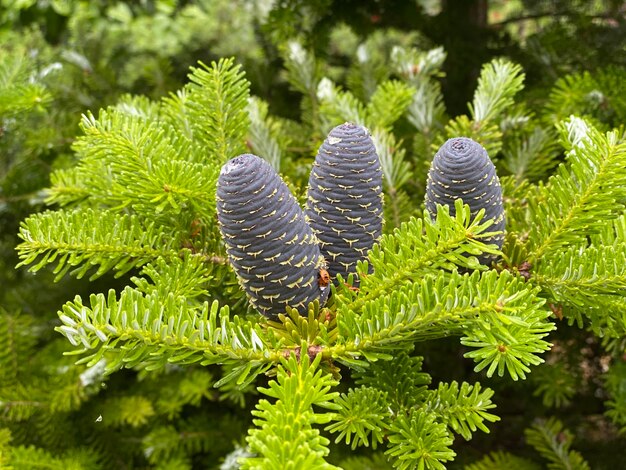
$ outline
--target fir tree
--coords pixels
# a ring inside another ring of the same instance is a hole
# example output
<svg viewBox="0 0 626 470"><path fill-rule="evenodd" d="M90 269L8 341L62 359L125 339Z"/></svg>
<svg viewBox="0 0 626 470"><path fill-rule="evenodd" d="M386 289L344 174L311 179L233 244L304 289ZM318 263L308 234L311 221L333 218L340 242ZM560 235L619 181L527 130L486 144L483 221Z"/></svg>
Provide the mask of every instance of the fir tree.
<svg viewBox="0 0 626 470"><path fill-rule="evenodd" d="M442 383L432 389L418 359L409 353L417 342L458 335L478 371L524 379L550 345L545 338L554 327L547 301L570 307L565 314L574 321L588 318L592 327L614 332L619 318L608 318L584 300L598 295L612 306L620 280L620 263L606 265L608 247L618 247L623 234L600 221L623 216L621 172L626 152L616 133L603 134L576 117L561 125L567 160L546 185L526 187L527 211L514 214L499 270L489 270L476 261L483 253L500 253L489 244L489 224L457 200L452 217L448 208L440 205L436 218L413 218L382 237L356 271L361 280L358 292L341 285L334 289L332 305L324 309L313 303L304 317L290 309L269 324L240 302L230 302L233 279L215 223L215 185L221 164L241 150L247 128L248 82L231 60L193 69L189 85L176 96L153 103L132 98L82 121L83 133L74 146L79 160L76 167L55 173L48 198L62 207L31 216L22 224L19 252L23 264L35 271L51 265L59 277L68 274L95 278L111 271L121 276L130 271L137 273L123 290L68 301L59 312L62 333L89 367L100 364L106 374L128 367L159 371L171 364L222 364L222 374L214 387L246 387L266 372L277 374L261 392L273 401L260 400L247 440L252 457L242 462L246 468L286 468L290 465L328 468L328 439L320 435L320 424L348 446L383 445L390 461L396 468L440 468L455 457L451 445L456 433L468 440L476 430L488 431L487 423L498 418L490 412L492 391L477 384ZM493 98L494 85L486 83L474 102L485 118L502 110L510 95ZM332 393L339 364L343 375L351 369L361 385L345 394ZM580 269L572 276L566 258L575 255ZM526 221L534 222L534 232L519 231ZM413 369L405 384L394 378ZM500 72L514 76L519 69L511 67ZM565 258L548 256L558 250ZM286 428L287 415L296 419ZM370 415L363 419L363 405Z"/></svg>
<svg viewBox="0 0 626 470"><path fill-rule="evenodd" d="M295 42L286 48L286 79L303 94L301 122L271 115L264 101L251 97L243 70L230 59L192 68L186 87L158 101L129 96L95 114L85 113L73 150L77 164L54 172L46 197L51 209L30 216L21 224L20 264L41 276L51 272L63 283L69 278L107 279L105 293L78 295L58 309L57 340L37 355L31 316L2 311L0 342L10 345L0 357L3 413L0 423L0 462L18 467L26 461L90 468L120 466L116 452L127 465L184 468L221 459L231 450L243 468L362 468L367 464L384 468L446 468L456 458L458 442L491 430L499 419L492 382L533 378L554 340L551 331L581 328L602 338L602 347L617 365L623 350L624 168L626 153L621 133L600 127L593 119L566 116L556 127L536 131L552 109L530 111L518 100L524 78L521 67L500 58L484 65L468 114L447 122L437 78L445 55L439 47L424 51L404 44L388 50L393 70L381 73L368 53L377 44L373 39L355 48L361 55L346 71L351 80L344 85L324 75L323 61ZM333 287L329 304L312 303L302 312L287 308L275 318L262 318L238 284L217 225L216 186L223 163L251 147L283 173L287 184L302 202L314 151L331 128L348 120L370 128L381 162L386 205L384 234L356 267L359 289L350 281ZM494 228L488 213L476 212L460 199L436 208L436 218L424 212L425 173L440 143L459 135L470 136L490 151L501 177L508 229L503 246L493 246ZM587 468L580 454L571 450L572 438L558 421L550 420L528 431L528 443L551 465ZM458 349L480 373L467 380L433 381L427 346L442 338L460 338ZM624 423L623 368L613 366L604 383L610 396L608 417L620 426ZM476 469L503 465L533 468L533 461L508 452L487 455ZM572 387L559 396L546 384L537 393L554 406L573 399ZM43 384L23 380L26 366L47 372ZM345 452L373 448L373 457L343 458ZM499 257L494 268L479 264L481 256ZM567 384L571 369L551 370ZM82 433L91 447L81 449L74 444ZM35 357L28 365L15 358ZM378 37L394 42L392 33ZM221 407L201 406L215 400ZM241 404L255 409L235 411Z"/></svg>

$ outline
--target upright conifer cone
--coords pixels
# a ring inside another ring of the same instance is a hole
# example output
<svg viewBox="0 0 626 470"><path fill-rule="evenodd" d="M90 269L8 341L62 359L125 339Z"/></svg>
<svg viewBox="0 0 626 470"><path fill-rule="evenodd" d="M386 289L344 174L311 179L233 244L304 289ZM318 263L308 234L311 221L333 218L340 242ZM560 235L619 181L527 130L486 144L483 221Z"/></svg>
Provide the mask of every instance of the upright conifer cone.
<svg viewBox="0 0 626 470"><path fill-rule="evenodd" d="M382 204L382 172L379 159L368 131L362 127L349 122L333 128L319 150L309 179L308 198L306 212L308 221L319 240L321 251L328 264L328 271L333 279L339 273L345 278L355 271L357 261L366 259L367 253L381 235L383 215Z"/></svg>
<svg viewBox="0 0 626 470"><path fill-rule="evenodd" d="M311 229L307 224L302 210L288 188L271 166L257 156L244 154L230 160L223 166L218 180L217 195L217 211L219 227L226 244L228 256L241 284L254 307L265 316L273 318L285 311L287 305L305 315L308 304L318 298L323 305L328 295L328 286L320 285L319 278L324 259L320 252L317 240Z"/></svg>
<svg viewBox="0 0 626 470"><path fill-rule="evenodd" d="M505 232L505 216L504 212L501 186L495 168L486 151L481 145L469 138L460 137L447 140L436 154L433 160L429 171L426 192L426 207L432 218L436 216L437 204L446 205L450 208L451 215L455 213L454 201L459 198L470 207L473 217L481 209L485 209L485 220L493 219L494 223L488 230ZM504 239L504 233L482 240L483 242L496 244L501 249ZM489 265L496 260L495 256L486 254L479 257L480 263Z"/></svg>

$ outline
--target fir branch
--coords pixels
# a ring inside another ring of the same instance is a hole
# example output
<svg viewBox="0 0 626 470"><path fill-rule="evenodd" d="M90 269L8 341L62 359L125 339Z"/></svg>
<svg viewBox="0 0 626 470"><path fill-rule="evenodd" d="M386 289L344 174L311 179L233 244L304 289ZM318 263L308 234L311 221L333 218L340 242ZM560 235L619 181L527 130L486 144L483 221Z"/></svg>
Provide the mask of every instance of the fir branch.
<svg viewBox="0 0 626 470"><path fill-rule="evenodd" d="M555 326L546 321L549 313L542 308L544 301L537 297L538 289L525 286L522 280L506 272L499 274L492 270L481 276L477 271L471 276L440 272L441 268L464 264L469 267L467 253L478 254L487 248L475 240L485 228L478 217L470 225L467 205L465 209L457 200L457 214L454 220L441 207L435 223L418 220L399 229L391 236L384 236L380 243L370 253L370 260L374 268L374 274L368 274L366 265L359 265L358 274L362 280L358 297L346 289L339 289L335 296L340 339L333 355L336 359L354 367L360 367L359 355L363 355L367 358L386 357L387 351L407 348L412 342L463 333L462 344L478 348L465 355L478 361L476 371L489 367L486 373L490 376L497 370L500 376L506 370L515 380L529 371L528 365L542 363L537 354L548 350L549 344L543 339Z"/></svg>
<svg viewBox="0 0 626 470"><path fill-rule="evenodd" d="M405 418L420 413L433 418L436 422L445 424L453 431L462 435L468 440L476 429L489 432L483 421L496 421L500 418L486 411L495 407L490 400L494 392L488 389L481 391L479 383L472 386L466 383L459 385L455 382L448 384L440 384L437 390L426 390L426 384L430 383L430 377L420 371L422 358L409 356L402 352L392 360L373 364L365 370L356 372L356 380L362 387L342 395L336 403L342 406L342 410L333 417L334 423L326 428L332 432L339 432L337 443L344 438L347 444L352 443L353 449L360 445L368 446L371 436L373 449L383 440L383 433L390 435L400 427L406 426ZM405 434L403 438L416 439ZM399 437L395 443L402 442ZM390 446L390 452L396 446ZM389 437L389 442L395 441Z"/></svg>
<svg viewBox="0 0 626 470"><path fill-rule="evenodd" d="M626 212L619 215L619 216L605 224L603 229L594 234L590 234L589 239L591 246L602 247L600 246L621 245L626 243Z"/></svg>
<svg viewBox="0 0 626 470"><path fill-rule="evenodd" d="M341 409L332 415L332 422L324 430L338 434L334 442L337 444L343 441L351 446L354 451L358 446L370 446L374 449L383 442L385 433L388 427L387 422L390 416L386 393L372 387L362 387L355 389L349 389L348 393L342 393L334 402Z"/></svg>
<svg viewBox="0 0 626 470"><path fill-rule="evenodd" d="M83 203L93 196L93 192L84 178L84 171L79 167L73 167L52 172L50 176L50 187L45 190L46 200L47 205L58 204L60 207Z"/></svg>
<svg viewBox="0 0 626 470"><path fill-rule="evenodd" d="M319 78L319 72L315 57L311 52L307 50L296 40L291 40L283 47L281 51L287 73L286 78L293 89L300 92L306 96L314 95L317 89Z"/></svg>
<svg viewBox="0 0 626 470"><path fill-rule="evenodd" d="M351 456L346 458L340 462L340 465L343 470L389 470L389 462L386 456L381 451L370 455L365 455Z"/></svg>
<svg viewBox="0 0 626 470"><path fill-rule="evenodd" d="M85 135L76 140L73 146L80 158L78 175L72 169L68 175L58 175L55 179L63 184L59 190L53 187L49 192L49 202L74 203L68 196L83 198L86 186L91 193L91 197L100 203L117 208L131 207L138 212L152 215L166 211L177 215L184 209L210 215L214 214L214 189L219 168L214 162L200 163L192 161L195 148L173 129L140 113L129 113L128 108L118 107L101 111L97 119L92 114L84 115L81 126Z"/></svg>
<svg viewBox="0 0 626 470"><path fill-rule="evenodd" d="M444 50L440 47L424 52L413 48L407 49L396 45L391 51L391 62L397 73L406 79L414 88L414 93L410 104L407 109L407 120L419 131L414 137L414 155L427 155L430 151L436 134L443 128L445 121L445 107L440 83L435 78L442 75L441 68L446 57ZM414 177L418 182L424 176L422 171L418 171ZM428 166L422 165L418 169L426 170ZM424 160L428 164L428 159Z"/></svg>
<svg viewBox="0 0 626 470"><path fill-rule="evenodd" d="M389 78L391 71L387 63L387 51L381 47L381 43L385 41L384 34L379 32L379 34L374 33L359 44L356 43L358 37L342 38L334 39L333 43L340 43L352 39L356 40L354 44L347 47L344 42L340 47L345 48L344 54L351 58L351 62L347 71L345 81L348 88L358 97L362 100L367 101L371 98L380 82Z"/></svg>
<svg viewBox="0 0 626 470"><path fill-rule="evenodd" d="M392 409L399 413L403 413L411 407L422 406L428 395L427 387L431 382L431 377L426 373L422 371L423 358L418 356L410 356L405 352L398 352L391 360L374 362L364 369L353 373L356 383L363 386L376 388L385 394L386 398Z"/></svg>
<svg viewBox="0 0 626 470"><path fill-rule="evenodd" d="M5 119L30 110L42 109L52 101L52 95L42 84L37 82L31 74L34 68L34 64L31 57L26 54L26 51L23 50L15 53L3 54L0 64L0 117Z"/></svg>
<svg viewBox="0 0 626 470"><path fill-rule="evenodd" d="M23 358L29 357L34 353L36 345L38 341L38 337L35 333L33 317L17 312L8 312L0 306L0 395L4 395L3 390L13 386L21 377L23 373L27 371L28 364L23 362Z"/></svg>
<svg viewBox="0 0 626 470"><path fill-rule="evenodd" d="M155 262L145 265L141 272L142 277L133 277L132 280L137 286L140 291L146 294L155 293L164 299L171 294L177 297L191 300L198 297L208 295L207 285L215 276L214 264L206 262L205 257L192 254L190 250L185 250L181 257L157 258Z"/></svg>
<svg viewBox="0 0 626 470"><path fill-rule="evenodd" d="M411 103L408 108L407 119L419 132L427 136L432 136L443 124L445 112L445 106L443 100L443 95L439 83L431 80L418 82Z"/></svg>
<svg viewBox="0 0 626 470"><path fill-rule="evenodd" d="M450 383L440 383L437 390L430 391L425 401L425 410L437 416L437 420L444 423L454 432L461 435L467 440L472 439L472 433L479 429L486 433L490 433L484 422L496 422L501 418L486 411L497 407L490 401L494 393L491 389L482 390L479 382L472 385L464 382L459 385L455 380Z"/></svg>
<svg viewBox="0 0 626 470"><path fill-rule="evenodd" d="M170 421L181 415L184 406L190 406L199 407L203 399L212 400L217 400L217 394L213 387L215 381L211 373L205 368L192 368L168 370L169 373L160 374L156 377L147 378L145 389L146 393L152 395L157 413L165 415Z"/></svg>
<svg viewBox="0 0 626 470"><path fill-rule="evenodd" d="M479 461L468 465L464 466L464 470L500 470L508 468L508 469L523 470L541 470L541 468L538 464L526 459L507 452L500 451L496 451L488 454Z"/></svg>
<svg viewBox="0 0 626 470"><path fill-rule="evenodd" d="M402 470L415 470L420 469L445 470L444 462L453 460L456 454L450 447L454 441L448 432L445 424L437 422L434 415L418 409L411 409L407 416L401 415L393 422L388 437L389 443L388 450L384 453L394 458L393 467Z"/></svg>
<svg viewBox="0 0 626 470"><path fill-rule="evenodd" d="M470 113L475 122L483 123L492 121L506 109L514 103L513 98L523 87L524 75L520 66L503 59L495 59L482 67L477 87L472 104L470 106Z"/></svg>
<svg viewBox="0 0 626 470"><path fill-rule="evenodd" d="M397 192L411 177L411 171L410 164L405 159L405 155L406 151L401 147L401 142L397 142L393 134L377 128L371 136L380 160L380 164L383 171L383 180L385 184L385 192L389 194L394 202Z"/></svg>
<svg viewBox="0 0 626 470"><path fill-rule="evenodd" d="M502 150L503 156L502 164L515 178L519 184L524 180L537 181L546 176L549 172L557 163L556 157L558 156L554 143L555 141L553 133L540 126L535 126L530 133L505 145Z"/></svg>
<svg viewBox="0 0 626 470"><path fill-rule="evenodd" d="M391 189L383 191L384 201L383 205L384 219L387 223L383 225L383 233L388 234L393 233L393 230L405 223L409 222L412 218L421 216L421 209L415 205L414 195L409 193L409 188L396 190Z"/></svg>
<svg viewBox="0 0 626 470"><path fill-rule="evenodd" d="M393 80L388 80L381 83L374 92L365 110L367 117L367 123L371 128L378 127L384 129L389 129L404 113L412 101L415 90L414 88L402 82Z"/></svg>
<svg viewBox="0 0 626 470"><path fill-rule="evenodd" d="M626 70L619 66L610 65L590 73L586 71L572 73L558 79L552 89L546 107L546 117L552 122L557 122L564 119L573 114L590 120L602 128L610 126L614 127L620 124L626 115L626 102L624 98Z"/></svg>
<svg viewBox="0 0 626 470"><path fill-rule="evenodd" d="M621 434L626 434L626 361L617 359L613 362L604 378L606 390L609 395L609 400L605 401L606 408L605 415L618 427Z"/></svg>
<svg viewBox="0 0 626 470"><path fill-rule="evenodd" d="M325 77L320 80L317 90L317 98L320 103L320 107L319 112L324 121L324 133L327 133L328 129L342 122L350 122L358 125L365 126L367 119L366 110L364 104L360 101L349 91L343 91L329 79Z"/></svg>
<svg viewBox="0 0 626 470"><path fill-rule="evenodd" d="M500 274L490 271L481 276L477 271L471 276L461 276L455 273L448 276L441 275L435 278L430 276L364 304L357 315L348 305L344 308L338 304L339 343L333 352L336 359L353 367L359 367L363 364L357 358L362 355L369 360L388 357L388 352L409 347L413 342L453 335L463 335L462 344L479 349L469 352L464 355L477 361L476 372L486 368L489 377L497 370L500 376L506 370L514 380L524 378L529 366L544 362L537 354L547 350L550 345L543 339L555 326L545 320L550 314L542 308L544 301L537 297L537 289L529 289L520 278L514 277L506 271Z"/></svg>
<svg viewBox="0 0 626 470"><path fill-rule="evenodd" d="M281 49L281 55L283 59L286 72L286 78L292 89L296 90L303 94L303 98L300 106L302 111L302 120L306 123L316 132L320 130L319 115L319 92L322 80L320 76L320 66L316 58L312 52L304 48L301 43L296 40L291 40L284 45Z"/></svg>
<svg viewBox="0 0 626 470"><path fill-rule="evenodd" d="M118 276L160 257L167 259L179 256L175 240L163 229L150 222L142 223L137 216L121 215L112 212L88 209L69 211L45 212L33 215L22 222L19 236L23 240L16 248L21 260L19 266L30 266L29 270L35 272L50 264L55 265L54 271L57 280L64 276L71 268L75 268L73 274L80 278L93 268L97 268L91 279L98 277L110 270L114 270Z"/></svg>
<svg viewBox="0 0 626 470"><path fill-rule="evenodd" d="M514 378L523 376L528 364L535 364L541 361L535 354L548 348L548 344L540 339L554 326L544 321L548 313L540 309L543 302L534 296L534 291L525 288L521 280L505 272L500 275L493 271L481 277L476 273L472 276L453 274L439 277L435 280L432 276L367 303L357 316L348 306L339 317L339 329L344 331L335 344L324 346L306 345L305 349L296 348L296 352L303 351L312 356L320 354L325 358L333 358L352 366L358 365L360 355L367 358L388 357L387 351L404 349L414 341L465 333L464 343L481 348L466 355L481 361L477 369L489 366L489 376L497 369L501 375L506 368ZM278 338L274 340L254 324L237 319L229 320L227 308L205 304L200 310L189 307L185 299L170 295L165 299L153 294L144 295L127 287L117 301L112 291L107 300L104 295L92 296L88 307L78 298L64 306L61 316L64 325L58 328L74 346L84 345L78 354L91 353L81 360L93 364L106 355L108 372L123 366L132 367L140 363L147 368L160 368L165 362L212 363L226 360L238 366L216 383L217 387L234 380L243 387L295 348L279 349L281 344L290 344ZM324 327L322 337L329 341L331 332ZM320 323L311 321L317 330Z"/></svg>
<svg viewBox="0 0 626 470"><path fill-rule="evenodd" d="M255 428L249 430L247 441L251 451L257 455L242 461L242 470L282 469L290 466L294 468L336 469L336 467L325 462L324 458L329 452L327 447L329 442L313 425L327 423L331 418L331 413L316 413L312 406L334 409L339 408L331 402L337 398L337 392L329 392L337 383L328 373L324 373L319 367L321 356L317 356L311 363L305 354L299 362L293 355L278 367L276 379L269 383L269 387L258 389L264 394L276 400L273 404L266 399L260 400L253 412Z"/></svg>
<svg viewBox="0 0 626 470"><path fill-rule="evenodd" d="M77 350L73 353L85 355L79 362L94 364L106 357L106 372L109 373L122 367L133 367L140 364L147 369L158 369L169 363L193 364L236 363L236 367L214 385L218 387L232 380L243 386L265 371L282 357L281 351L270 351L262 339L266 336L257 325L235 318L230 320L228 307L219 307L218 302L205 303L199 308L190 307L185 298L176 298L171 294L166 299L154 294L145 295L127 286L117 299L113 290L106 297L102 294L92 295L88 307L78 296L74 301L66 303L59 314L63 325L56 328Z"/></svg>
<svg viewBox="0 0 626 470"><path fill-rule="evenodd" d="M280 172L281 168L281 161L283 154L276 135L279 130L279 124L272 118L268 116L268 104L259 98L251 97L248 101L248 105L247 109L250 120L250 126L248 136L248 143L253 153L266 160L273 167L276 172Z"/></svg>
<svg viewBox="0 0 626 470"><path fill-rule="evenodd" d="M366 106L349 91L343 91L327 78L324 78L319 82L317 96L320 102L320 115L325 119L327 128L342 122L349 122L374 129L379 127L387 131L404 113L411 103L414 92L413 88L399 81L388 80L378 85L369 102Z"/></svg>
<svg viewBox="0 0 626 470"><path fill-rule="evenodd" d="M172 425L165 425L155 427L143 438L142 442L143 452L150 463L157 464L164 461L169 463L173 461L175 462L185 458L185 453L180 449L181 439L181 432Z"/></svg>
<svg viewBox="0 0 626 470"><path fill-rule="evenodd" d="M125 395L127 396L114 397L108 400L102 405L101 412L105 419L101 422L105 426L111 426L116 427L129 426L137 428L146 424L155 414L155 410L152 401L147 397L139 395Z"/></svg>
<svg viewBox="0 0 626 470"><path fill-rule="evenodd" d="M187 86L190 92L188 103L191 113L191 122L194 129L194 138L202 142L208 161L221 165L227 160L245 151L245 137L249 123L247 108L250 85L239 65L235 65L232 58L213 62L208 66L200 62L200 67L192 69L189 79L193 82Z"/></svg>
<svg viewBox="0 0 626 470"><path fill-rule="evenodd" d="M87 468L95 470L102 468L98 462L99 458L98 454L92 451L85 449L80 449L60 456L54 455L48 451L34 446L19 446L11 448L9 460L10 468L17 469L43 469L56 470L79 469Z"/></svg>
<svg viewBox="0 0 626 470"><path fill-rule="evenodd" d="M548 462L548 470L589 470L589 465L578 452L570 449L573 439L573 435L566 429L560 421L554 418L551 418L546 421L540 422L525 430L526 441L539 452Z"/></svg>
<svg viewBox="0 0 626 470"><path fill-rule="evenodd" d="M523 282L518 276L514 282L507 275L496 278L492 274L492 279L497 279L497 288L492 288L491 293L500 292L495 304L483 311L480 322L473 323L461 340L462 345L478 348L463 355L478 362L474 370L478 372L484 369L489 377L497 370L499 376L503 376L505 369L513 380L525 379L531 365L537 365L545 361L537 355L548 350L552 345L543 339L555 328L554 324L547 321L550 313L543 308L544 300L537 296L539 289L523 288ZM489 277L491 273L487 273L481 280ZM508 282L512 284L511 289L506 288Z"/></svg>
<svg viewBox="0 0 626 470"><path fill-rule="evenodd" d="M9 464L9 459L10 449L9 445L12 439L12 436L10 430L6 428L0 428L0 466L8 468Z"/></svg>
<svg viewBox="0 0 626 470"><path fill-rule="evenodd" d="M232 448L232 443L240 439L245 430L244 423L231 415L218 413L210 414L203 412L196 414L191 418L151 427L149 432L143 438L141 444L141 451L148 461L157 468L171 468L167 466L172 462L186 462L185 469L191 469L191 461L195 455L202 454L204 459L211 461L216 461ZM213 422L219 419L220 426L207 426L207 422Z"/></svg>
<svg viewBox="0 0 626 470"><path fill-rule="evenodd" d="M444 133L438 135L433 144L432 149L435 153L446 140L446 137L453 138L459 136L464 136L470 138L483 146L489 155L495 155L502 149L502 132L498 124L490 121L482 123L478 123L472 120L466 115L460 115L448 122L445 126Z"/></svg>
<svg viewBox="0 0 626 470"><path fill-rule="evenodd" d="M514 104L513 98L523 87L524 75L520 66L503 59L495 59L483 66L473 100L469 105L470 117L462 115L450 121L445 127L445 131L435 143L435 147L439 148L447 138L462 136L468 137L480 143L487 151L488 155L496 155L502 147L502 131L499 126L498 120L502 118L503 113Z"/></svg>
<svg viewBox="0 0 626 470"><path fill-rule="evenodd" d="M188 87L177 90L176 92L162 98L162 105L160 109L160 115L172 128L177 129L179 135L188 142L194 142L194 138L193 111L190 107L190 101L191 93Z"/></svg>
<svg viewBox="0 0 626 470"><path fill-rule="evenodd" d="M22 422L39 415L43 412L49 410L49 402L45 401L41 394L41 382L36 382L31 385L26 385L20 382L17 382L8 387L2 387L0 391L2 394L0 397L0 409L2 412L2 419L11 422Z"/></svg>
<svg viewBox="0 0 626 470"><path fill-rule="evenodd" d="M530 226L535 228L528 240L529 262L534 266L554 253L569 245L575 246L586 245L587 237L602 230L605 226L607 221L615 218L623 212L626 199L626 144L620 141L616 132L610 132L604 135L579 118L573 117L563 125L562 133L568 133L567 142L570 147L567 165L561 165L556 175L551 178L545 186L540 187L538 194L529 201L530 213Z"/></svg>
<svg viewBox="0 0 626 470"><path fill-rule="evenodd" d="M437 47L424 52L412 47L407 49L401 46L395 45L392 50L390 58L391 64L397 74L405 78L413 85L417 86L421 83L425 83L431 78L442 74L441 69L446 58L447 54L442 47Z"/></svg>
<svg viewBox="0 0 626 470"><path fill-rule="evenodd" d="M561 408L570 405L574 397L580 391L580 381L575 374L570 368L568 364L561 361L558 357L551 361L549 356L547 362L547 366L537 368L531 376L531 382L535 384L535 390L532 396L537 396L542 398L542 402L545 407L550 407Z"/></svg>
<svg viewBox="0 0 626 470"><path fill-rule="evenodd" d="M592 328L597 331L606 329L605 333L618 335L626 330L626 304L622 301L626 291L626 243L615 243L614 245L592 246L585 248L571 247L563 251L560 257L556 258L550 263L542 263L532 272L531 277L534 283L542 288L552 303L571 307L574 311L590 319Z"/></svg>
<svg viewBox="0 0 626 470"><path fill-rule="evenodd" d="M287 313L278 315L278 321L268 321L268 324L273 328L269 331L277 338L281 345L288 347L294 347L298 352L302 343L308 344L308 350L312 350L319 346L331 347L336 341L337 335L337 328L335 316L330 316L328 310L320 308L319 300L309 304L306 316L302 316L297 310L287 307ZM291 354L288 350L287 355Z"/></svg>

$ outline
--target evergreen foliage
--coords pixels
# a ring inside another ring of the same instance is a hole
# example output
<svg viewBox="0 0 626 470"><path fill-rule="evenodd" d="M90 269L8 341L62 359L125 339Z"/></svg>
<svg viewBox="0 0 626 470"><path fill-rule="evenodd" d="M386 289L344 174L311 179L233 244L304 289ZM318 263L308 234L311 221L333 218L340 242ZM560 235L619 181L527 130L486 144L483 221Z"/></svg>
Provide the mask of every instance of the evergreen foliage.
<svg viewBox="0 0 626 470"><path fill-rule="evenodd" d="M626 369L624 360L613 365L606 377L607 390L610 395L610 399L607 403L608 408L606 414L619 429L621 433L626 432Z"/></svg>
<svg viewBox="0 0 626 470"><path fill-rule="evenodd" d="M563 424L559 421L555 419L550 419L544 422L540 422L525 431L527 442L534 447L548 462L548 470L565 469L586 470L590 468L587 463L578 452L570 449L572 443L573 437L569 431L563 428Z"/></svg>
<svg viewBox="0 0 626 470"><path fill-rule="evenodd" d="M533 462L506 452L496 451L497 452L492 452L479 461L464 467L465 470L497 470L505 468L512 468L522 470L538 470L542 467Z"/></svg>
<svg viewBox="0 0 626 470"><path fill-rule="evenodd" d="M310 364L306 353L299 364L294 354L290 357L289 361L278 367L276 380L270 382L268 388L259 388L260 392L276 400L273 404L264 398L259 401L253 414L257 418L252 421L258 428L252 428L248 435L249 448L256 456L243 461L242 469L292 468L331 469L336 467L325 462L324 458L328 453L328 439L320 435L320 431L312 426L327 423L330 417L327 413L318 413L311 407L335 408L333 401L338 393L330 391L336 382L329 373L325 373L317 367L322 355L318 355Z"/></svg>
<svg viewBox="0 0 626 470"><path fill-rule="evenodd" d="M524 431L527 444L533 448L547 462L547 468L551 470L564 469L572 469L585 470L590 468L588 463L583 459L579 452L570 449L574 438L570 431L564 427L563 423L556 418L538 421ZM515 468L532 470L542 468L535 461L506 452L497 451L489 454L479 461L463 467L467 470L486 470L504 468Z"/></svg>
<svg viewBox="0 0 626 470"><path fill-rule="evenodd" d="M511 418L501 406L503 385L538 375L524 390L546 406L566 408L584 391L572 361L554 366L551 347L575 350L567 335L592 343L611 366L597 396L608 395L606 418L622 429L625 423L623 354L626 319L623 310L626 213L623 176L626 156L622 131L611 130L620 111L617 82L596 73L593 85L612 100L614 112L595 105L578 112L583 94L589 95L589 76L574 74L558 83L543 108L521 102L525 76L520 65L498 58L484 64L467 114L448 119L439 80L446 52L391 29L362 40L344 25L337 35L351 40L338 49L348 64L330 67L334 57L317 54L300 38L278 45L285 67L279 77L301 101L298 119L275 116L272 103L251 95L248 69L227 58L191 68L186 86L160 100L128 95L98 112L85 111L71 157L55 166L45 193L22 193L39 205L43 197L50 208L25 217L19 231L19 274L42 284L53 276L74 299L63 303L55 296L46 308L58 309L57 318L14 307L22 291L0 295L0 386L0 463L18 468L37 461L61 468L194 468L223 463L221 468L447 468L461 453L463 443ZM347 120L369 128L382 164L385 232L348 278L331 287L329 303L315 302L300 311L286 307L271 318L262 318L240 288L218 228L216 186L223 163L241 153L255 150L280 172L297 199L302 200L314 153L330 128ZM474 212L458 198L431 216L424 210L425 174L440 143L462 134L487 147L501 176L508 233L501 248L489 243L497 234L485 211ZM537 468L538 455L552 468L590 468L561 422L550 418L525 433L535 455L494 452L465 468ZM34 81L42 101L33 100L28 63L12 57L0 96L7 122L27 123L54 103L54 91ZM142 22L118 5L109 10L134 29ZM436 368L439 360L456 369L472 364L461 378ZM573 116L557 115L557 126L546 125L569 99ZM454 355L444 356L440 341L450 337ZM483 256L498 257L496 266L480 265ZM85 277L95 283L87 290L75 280ZM165 10L160 18L177 16L176 9ZM141 83L137 74L127 84Z"/></svg>

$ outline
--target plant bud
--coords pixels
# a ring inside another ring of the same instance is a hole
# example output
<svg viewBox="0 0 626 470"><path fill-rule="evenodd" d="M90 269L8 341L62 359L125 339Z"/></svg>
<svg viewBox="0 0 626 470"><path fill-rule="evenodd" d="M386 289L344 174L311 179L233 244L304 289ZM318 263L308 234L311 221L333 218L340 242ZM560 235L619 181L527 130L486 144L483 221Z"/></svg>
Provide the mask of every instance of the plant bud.
<svg viewBox="0 0 626 470"><path fill-rule="evenodd" d="M426 207L432 218L436 218L437 204L448 206L451 214L455 214L454 200L460 199L469 206L473 217L482 209L485 209L484 220L492 219L494 222L488 231L499 231L503 232L481 241L490 244L496 244L500 250L504 242L505 219L501 186L495 168L486 151L481 145L469 138L463 137L449 139L443 144L433 159L428 176L426 192ZM492 254L485 254L479 257L480 263L489 265L498 259Z"/></svg>
<svg viewBox="0 0 626 470"><path fill-rule="evenodd" d="M328 296L329 288L319 282L320 271L324 266L324 259L320 252L317 239L305 220L304 214L288 187L270 165L260 158L250 154L244 154L225 162L219 176L217 190L217 211L219 227L226 245L227 254L241 285L253 306L266 317L274 318L281 313L285 313L287 305L296 309L302 314L306 314L309 303L317 299L323 304Z"/></svg>
<svg viewBox="0 0 626 470"><path fill-rule="evenodd" d="M331 131L318 151L309 179L308 195L306 213L309 222L320 242L320 249L328 264L328 271L333 279L339 273L346 279L349 273L355 273L357 261L366 259L368 252L381 235L383 218L382 199L382 172L379 159L370 135L364 127L350 123L346 123L336 127Z"/></svg>

